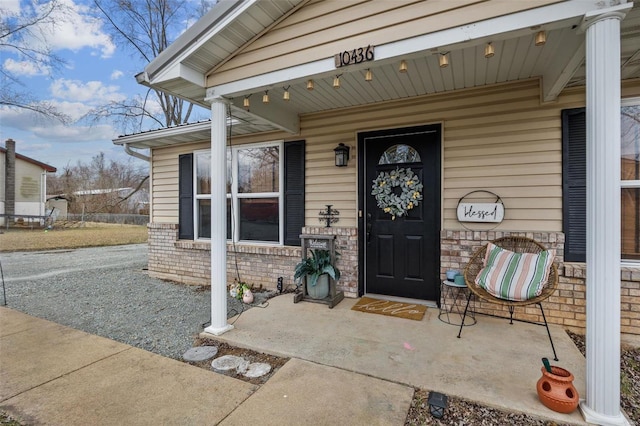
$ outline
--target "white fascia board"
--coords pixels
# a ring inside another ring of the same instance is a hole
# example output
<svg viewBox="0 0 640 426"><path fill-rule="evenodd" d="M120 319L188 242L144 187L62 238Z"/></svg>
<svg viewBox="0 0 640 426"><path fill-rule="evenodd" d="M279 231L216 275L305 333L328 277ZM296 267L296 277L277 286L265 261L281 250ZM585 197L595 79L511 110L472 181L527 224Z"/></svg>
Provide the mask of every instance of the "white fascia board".
<svg viewBox="0 0 640 426"><path fill-rule="evenodd" d="M399 41L375 46L375 62L391 61L401 57L405 57L416 53L467 42L496 40L504 37L499 35L520 30L530 31L531 27L577 18L581 20L587 13L603 8L600 0L569 0L563 2L498 17L458 27L422 35ZM256 89L266 88L287 82L296 83L312 76L317 78L335 74L336 70L334 58L332 57L252 77L212 87L207 90L207 97L216 96L231 96L238 93L249 92ZM356 70L356 66L349 69Z"/></svg>
<svg viewBox="0 0 640 426"><path fill-rule="evenodd" d="M159 85L163 82L179 79L189 82L203 88L205 87L205 78L203 74L187 66L180 63L174 63L174 64L153 78L149 83L151 85Z"/></svg>
<svg viewBox="0 0 640 426"><path fill-rule="evenodd" d="M131 135L121 136L111 141L117 145L121 145L128 144L133 146L133 144L144 142L148 142L156 139L159 137L165 138L188 134L195 132L210 130L211 124L210 120L196 123L173 127L144 132Z"/></svg>
<svg viewBox="0 0 640 426"><path fill-rule="evenodd" d="M204 44L227 26L254 4L258 0L234 0L224 1L219 2L202 18L189 28L153 60L145 67L144 71L155 81L155 73L162 72L164 68L169 67L173 64L179 63L196 51Z"/></svg>

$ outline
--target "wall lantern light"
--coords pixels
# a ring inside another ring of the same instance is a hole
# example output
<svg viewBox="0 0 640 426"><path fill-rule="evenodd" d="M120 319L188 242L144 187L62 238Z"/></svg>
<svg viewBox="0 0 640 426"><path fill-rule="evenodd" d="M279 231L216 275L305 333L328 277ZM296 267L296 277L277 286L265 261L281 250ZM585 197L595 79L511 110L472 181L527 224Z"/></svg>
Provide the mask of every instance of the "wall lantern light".
<svg viewBox="0 0 640 426"><path fill-rule="evenodd" d="M546 32L543 30L537 33L535 37L535 46L541 46L545 44L546 42Z"/></svg>
<svg viewBox="0 0 640 426"><path fill-rule="evenodd" d="M448 398L446 395L436 392L429 392L428 402L431 415L436 418L442 418L447 405Z"/></svg>
<svg viewBox="0 0 640 426"><path fill-rule="evenodd" d="M340 144L334 149L335 155L335 166L340 167L346 167L349 159L349 154L350 148L342 143L338 143Z"/></svg>

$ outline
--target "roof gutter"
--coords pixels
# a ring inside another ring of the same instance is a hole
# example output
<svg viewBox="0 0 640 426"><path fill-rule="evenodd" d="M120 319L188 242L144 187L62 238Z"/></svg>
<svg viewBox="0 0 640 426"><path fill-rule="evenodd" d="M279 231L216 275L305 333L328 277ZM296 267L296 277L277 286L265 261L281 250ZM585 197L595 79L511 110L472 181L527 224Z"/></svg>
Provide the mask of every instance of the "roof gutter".
<svg viewBox="0 0 640 426"><path fill-rule="evenodd" d="M145 161L150 163L150 157L140 153L132 150L128 145L129 144L125 143L123 145L125 152L129 155Z"/></svg>

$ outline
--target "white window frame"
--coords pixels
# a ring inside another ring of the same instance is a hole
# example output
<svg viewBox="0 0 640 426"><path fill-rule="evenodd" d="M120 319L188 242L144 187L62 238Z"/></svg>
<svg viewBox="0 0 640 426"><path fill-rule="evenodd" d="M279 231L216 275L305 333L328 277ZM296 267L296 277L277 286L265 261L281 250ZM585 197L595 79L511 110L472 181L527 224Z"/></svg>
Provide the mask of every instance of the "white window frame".
<svg viewBox="0 0 640 426"><path fill-rule="evenodd" d="M640 188L640 180L622 180L621 178L620 184L621 190L625 188ZM640 97L633 98L621 99L621 107L633 106L640 105ZM632 259L621 259L622 266L629 266L640 267L640 261Z"/></svg>
<svg viewBox="0 0 640 426"><path fill-rule="evenodd" d="M232 239L227 241L244 244L279 246L283 245L284 237L284 140L277 140L266 142L235 145L227 148L231 153L231 193L227 193L227 199L231 198L232 220ZM279 158L278 166L279 168L279 192L253 193L239 193L237 184L238 180L238 151L245 149L249 149L278 146ZM279 226L278 241L240 240L240 230L238 225L240 220L239 213L239 208L240 200L244 198L277 198L278 202ZM194 203L194 216L193 220L194 226L194 240L210 241L210 238L198 236L199 226L199 220L198 201L204 199L211 199L211 194L197 194L197 188L198 156L210 154L210 149L194 151L193 185Z"/></svg>

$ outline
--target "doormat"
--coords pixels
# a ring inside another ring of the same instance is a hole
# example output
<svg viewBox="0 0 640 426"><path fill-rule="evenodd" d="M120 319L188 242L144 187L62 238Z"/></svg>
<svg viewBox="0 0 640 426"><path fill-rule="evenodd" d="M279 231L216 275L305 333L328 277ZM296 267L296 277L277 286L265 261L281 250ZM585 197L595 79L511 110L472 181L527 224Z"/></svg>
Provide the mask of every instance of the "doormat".
<svg viewBox="0 0 640 426"><path fill-rule="evenodd" d="M399 302L385 300L375 299L367 297L363 297L350 309L358 311L379 314L383 315L403 318L420 321L423 317L426 311L427 307L423 305L415 304L410 304Z"/></svg>

